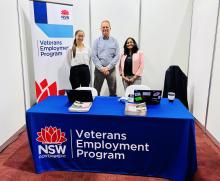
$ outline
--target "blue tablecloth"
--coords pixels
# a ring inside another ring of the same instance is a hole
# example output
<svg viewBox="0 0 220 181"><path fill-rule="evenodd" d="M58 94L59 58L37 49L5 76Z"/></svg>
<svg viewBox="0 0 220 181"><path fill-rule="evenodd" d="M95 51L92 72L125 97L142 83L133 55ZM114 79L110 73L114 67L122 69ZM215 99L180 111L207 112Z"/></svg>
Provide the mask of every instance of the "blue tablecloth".
<svg viewBox="0 0 220 181"><path fill-rule="evenodd" d="M172 104L166 99L162 99L160 104L148 106L147 116L142 117L138 116L124 116L124 104L119 102L117 97L96 97L89 112L85 113L74 113L68 112L69 103L66 96L51 96L28 110L26 114L27 118L26 121L30 145L37 173L53 170L82 171L112 173L135 175L160 177L180 181L186 180L195 173L197 166L195 136L194 118L177 98Z"/></svg>

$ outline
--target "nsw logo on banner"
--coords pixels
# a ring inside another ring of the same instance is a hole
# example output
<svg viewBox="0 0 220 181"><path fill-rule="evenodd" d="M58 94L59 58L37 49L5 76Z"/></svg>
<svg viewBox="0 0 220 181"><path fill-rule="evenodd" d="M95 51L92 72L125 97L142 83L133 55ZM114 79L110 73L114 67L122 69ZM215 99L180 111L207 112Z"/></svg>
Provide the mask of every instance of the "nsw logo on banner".
<svg viewBox="0 0 220 181"><path fill-rule="evenodd" d="M61 10L61 19L64 20L69 20L70 16L69 15L69 11L64 9L65 10Z"/></svg>
<svg viewBox="0 0 220 181"><path fill-rule="evenodd" d="M63 143L67 141L67 139L65 135L65 132L62 132L60 128L49 126L50 127L41 128L41 129L37 134L38 138L37 136L36 141L42 144L38 145L38 150L39 158L65 158L66 156L66 145L64 144Z"/></svg>

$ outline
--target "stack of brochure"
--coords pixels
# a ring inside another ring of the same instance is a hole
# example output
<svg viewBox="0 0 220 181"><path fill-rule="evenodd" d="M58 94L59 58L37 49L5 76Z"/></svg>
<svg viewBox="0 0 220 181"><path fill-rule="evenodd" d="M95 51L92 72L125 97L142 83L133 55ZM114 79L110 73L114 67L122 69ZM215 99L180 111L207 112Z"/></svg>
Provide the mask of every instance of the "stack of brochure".
<svg viewBox="0 0 220 181"><path fill-rule="evenodd" d="M147 110L146 103L133 103L127 102L125 106L125 115L131 115L146 116L147 114Z"/></svg>
<svg viewBox="0 0 220 181"><path fill-rule="evenodd" d="M71 112L88 112L90 109L92 105L92 102L82 102L76 101L67 109Z"/></svg>

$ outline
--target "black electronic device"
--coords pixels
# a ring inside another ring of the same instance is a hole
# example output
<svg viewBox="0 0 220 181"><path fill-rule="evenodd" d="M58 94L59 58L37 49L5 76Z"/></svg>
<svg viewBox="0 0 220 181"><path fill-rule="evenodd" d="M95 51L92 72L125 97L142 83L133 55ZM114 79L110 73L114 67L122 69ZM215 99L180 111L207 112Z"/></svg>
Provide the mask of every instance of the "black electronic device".
<svg viewBox="0 0 220 181"><path fill-rule="evenodd" d="M144 102L148 105L153 104L159 104L161 99L162 91L160 90L134 90L134 102L140 103Z"/></svg>
<svg viewBox="0 0 220 181"><path fill-rule="evenodd" d="M91 90L65 90L67 94L69 102L73 102L77 101L82 102L93 102L93 99Z"/></svg>

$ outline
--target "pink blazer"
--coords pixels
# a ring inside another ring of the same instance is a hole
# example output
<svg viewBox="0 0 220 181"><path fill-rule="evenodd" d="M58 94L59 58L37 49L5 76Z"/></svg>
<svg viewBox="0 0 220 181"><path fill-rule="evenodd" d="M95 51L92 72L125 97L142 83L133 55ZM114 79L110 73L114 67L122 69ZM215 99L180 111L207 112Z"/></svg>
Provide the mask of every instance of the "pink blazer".
<svg viewBox="0 0 220 181"><path fill-rule="evenodd" d="M143 52L139 51L138 52L133 54L132 59L132 73L137 76L142 76L144 65L144 57ZM121 54L120 58L119 67L119 72L121 76L124 72L124 66L125 60L127 56L128 55Z"/></svg>

